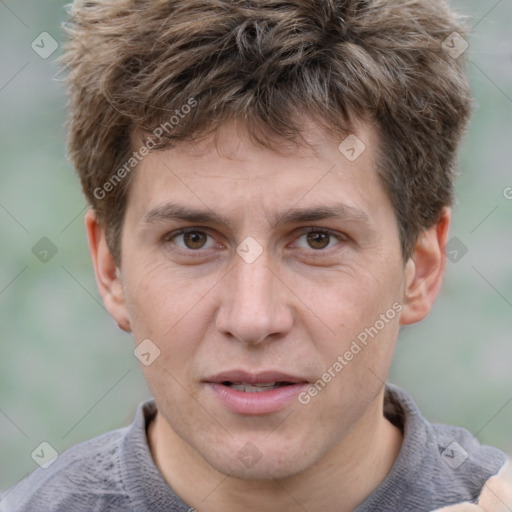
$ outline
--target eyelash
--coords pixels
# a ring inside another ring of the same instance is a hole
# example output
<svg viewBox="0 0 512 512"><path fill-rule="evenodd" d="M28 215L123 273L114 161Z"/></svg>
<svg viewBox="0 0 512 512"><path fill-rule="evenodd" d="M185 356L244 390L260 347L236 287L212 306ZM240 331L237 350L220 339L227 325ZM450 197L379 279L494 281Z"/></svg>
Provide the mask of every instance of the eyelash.
<svg viewBox="0 0 512 512"><path fill-rule="evenodd" d="M323 234L336 239L340 243L347 242L348 236L344 234L336 232L326 228L309 227L304 230L302 230L300 234L297 238L297 240L302 237L311 233L318 233ZM318 255L320 256L329 252L334 248L332 247L328 249L311 249L307 250L314 255Z"/></svg>
<svg viewBox="0 0 512 512"><path fill-rule="evenodd" d="M340 243L348 242L348 236L344 234L336 232L326 228L307 227L309 228L302 229L298 235L294 240L295 241L312 232L324 234L334 238ZM213 238L207 228L195 227L190 227L188 228L183 228L165 235L163 239L164 243L174 242L174 239L182 235L192 232L197 232L206 234L208 237ZM192 249L185 249L178 246L178 250L185 252L188 255L195 257L200 257L204 256L204 252L210 250L201 248L196 250ZM314 256L321 256L326 254L332 250L333 248L327 249L301 249Z"/></svg>
<svg viewBox="0 0 512 512"><path fill-rule="evenodd" d="M194 232L205 233L208 237L213 238L209 233L207 229L198 227L192 227L188 228L183 228L169 233L164 236L163 241L165 243L174 243L174 239L180 236L191 232L194 233ZM187 254L187 256L198 257L204 257L205 249L199 249L195 250L191 249L185 249L177 245L177 250Z"/></svg>

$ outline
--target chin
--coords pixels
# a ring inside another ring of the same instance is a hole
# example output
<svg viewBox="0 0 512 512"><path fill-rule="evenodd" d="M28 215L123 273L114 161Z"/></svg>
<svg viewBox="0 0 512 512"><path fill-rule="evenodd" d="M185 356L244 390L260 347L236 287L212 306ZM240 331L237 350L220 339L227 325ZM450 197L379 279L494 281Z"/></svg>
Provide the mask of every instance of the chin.
<svg viewBox="0 0 512 512"><path fill-rule="evenodd" d="M292 477L307 469L317 461L305 455L308 451L303 443L297 442L295 446L287 446L283 443L279 446L265 445L264 441L260 442L257 449L256 443L245 441L239 445L237 442L233 450L229 450L229 445L225 445L225 449L212 451L208 449L208 453L203 452L203 456L210 466L219 472L229 477L244 480L258 480L263 481L280 480ZM319 453L317 459L322 458Z"/></svg>

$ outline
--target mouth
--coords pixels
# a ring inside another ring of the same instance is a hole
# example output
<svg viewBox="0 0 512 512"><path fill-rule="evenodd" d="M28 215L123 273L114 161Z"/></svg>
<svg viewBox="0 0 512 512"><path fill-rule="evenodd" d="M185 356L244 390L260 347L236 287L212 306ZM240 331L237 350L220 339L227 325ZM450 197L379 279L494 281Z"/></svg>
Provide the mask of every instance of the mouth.
<svg viewBox="0 0 512 512"><path fill-rule="evenodd" d="M240 391L249 392L259 392L280 387L294 385L300 383L308 383L308 381L302 377L277 371L270 370L262 371L255 373L248 372L241 370L231 370L217 374L205 379L205 382L223 385Z"/></svg>
<svg viewBox="0 0 512 512"><path fill-rule="evenodd" d="M275 371L268 371L256 373L249 373L244 371L234 370L213 376L203 381L221 405L230 411L243 415L258 415L274 413L292 404L299 393L309 385L308 379Z"/></svg>
<svg viewBox="0 0 512 512"><path fill-rule="evenodd" d="M225 381L221 383L221 384L235 390L247 393L259 393L276 389L287 386L291 386L295 384L289 382L273 382L257 384L251 384L243 382L233 382Z"/></svg>

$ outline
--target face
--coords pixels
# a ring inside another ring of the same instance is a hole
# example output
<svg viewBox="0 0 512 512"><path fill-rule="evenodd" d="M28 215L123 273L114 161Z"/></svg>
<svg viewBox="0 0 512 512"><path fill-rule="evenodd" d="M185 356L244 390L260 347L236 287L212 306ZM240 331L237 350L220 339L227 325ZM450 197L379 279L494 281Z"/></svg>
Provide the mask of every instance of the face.
<svg viewBox="0 0 512 512"><path fill-rule="evenodd" d="M280 146L280 151L256 147L232 125L220 130L216 145L209 141L149 154L138 167L130 191L122 237L122 265L117 277L122 296L119 307L110 308L119 323L128 323L137 344L148 339L161 353L143 370L158 407L161 423L218 472L244 478L284 478L311 467L343 440L349 431L357 430L381 394L389 370L398 333L407 272L402 257L396 220L390 202L375 172L377 137L368 125L360 125L355 133L367 148L355 161L349 161L338 149L339 142L311 125L308 130L309 146Z"/></svg>

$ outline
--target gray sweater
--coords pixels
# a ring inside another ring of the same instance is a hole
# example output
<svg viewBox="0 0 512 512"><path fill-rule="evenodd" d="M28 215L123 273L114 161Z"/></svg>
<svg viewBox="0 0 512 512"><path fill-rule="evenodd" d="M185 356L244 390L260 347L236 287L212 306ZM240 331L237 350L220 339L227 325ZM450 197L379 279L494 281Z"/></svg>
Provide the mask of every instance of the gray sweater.
<svg viewBox="0 0 512 512"><path fill-rule="evenodd" d="M0 502L0 512L189 512L192 508L182 501L165 481L154 463L148 447L146 426L156 413L155 403L151 400L140 405L133 422L130 426L110 432L75 446L63 453L46 469L40 468L8 491ZM486 483L504 467L507 456L497 449L479 444L472 434L462 428L431 424L423 418L414 402L405 392L395 386L389 385L386 392L385 415L404 431L404 440L399 456L389 474L379 487L357 508L355 512L426 512L464 502L477 503Z"/></svg>

